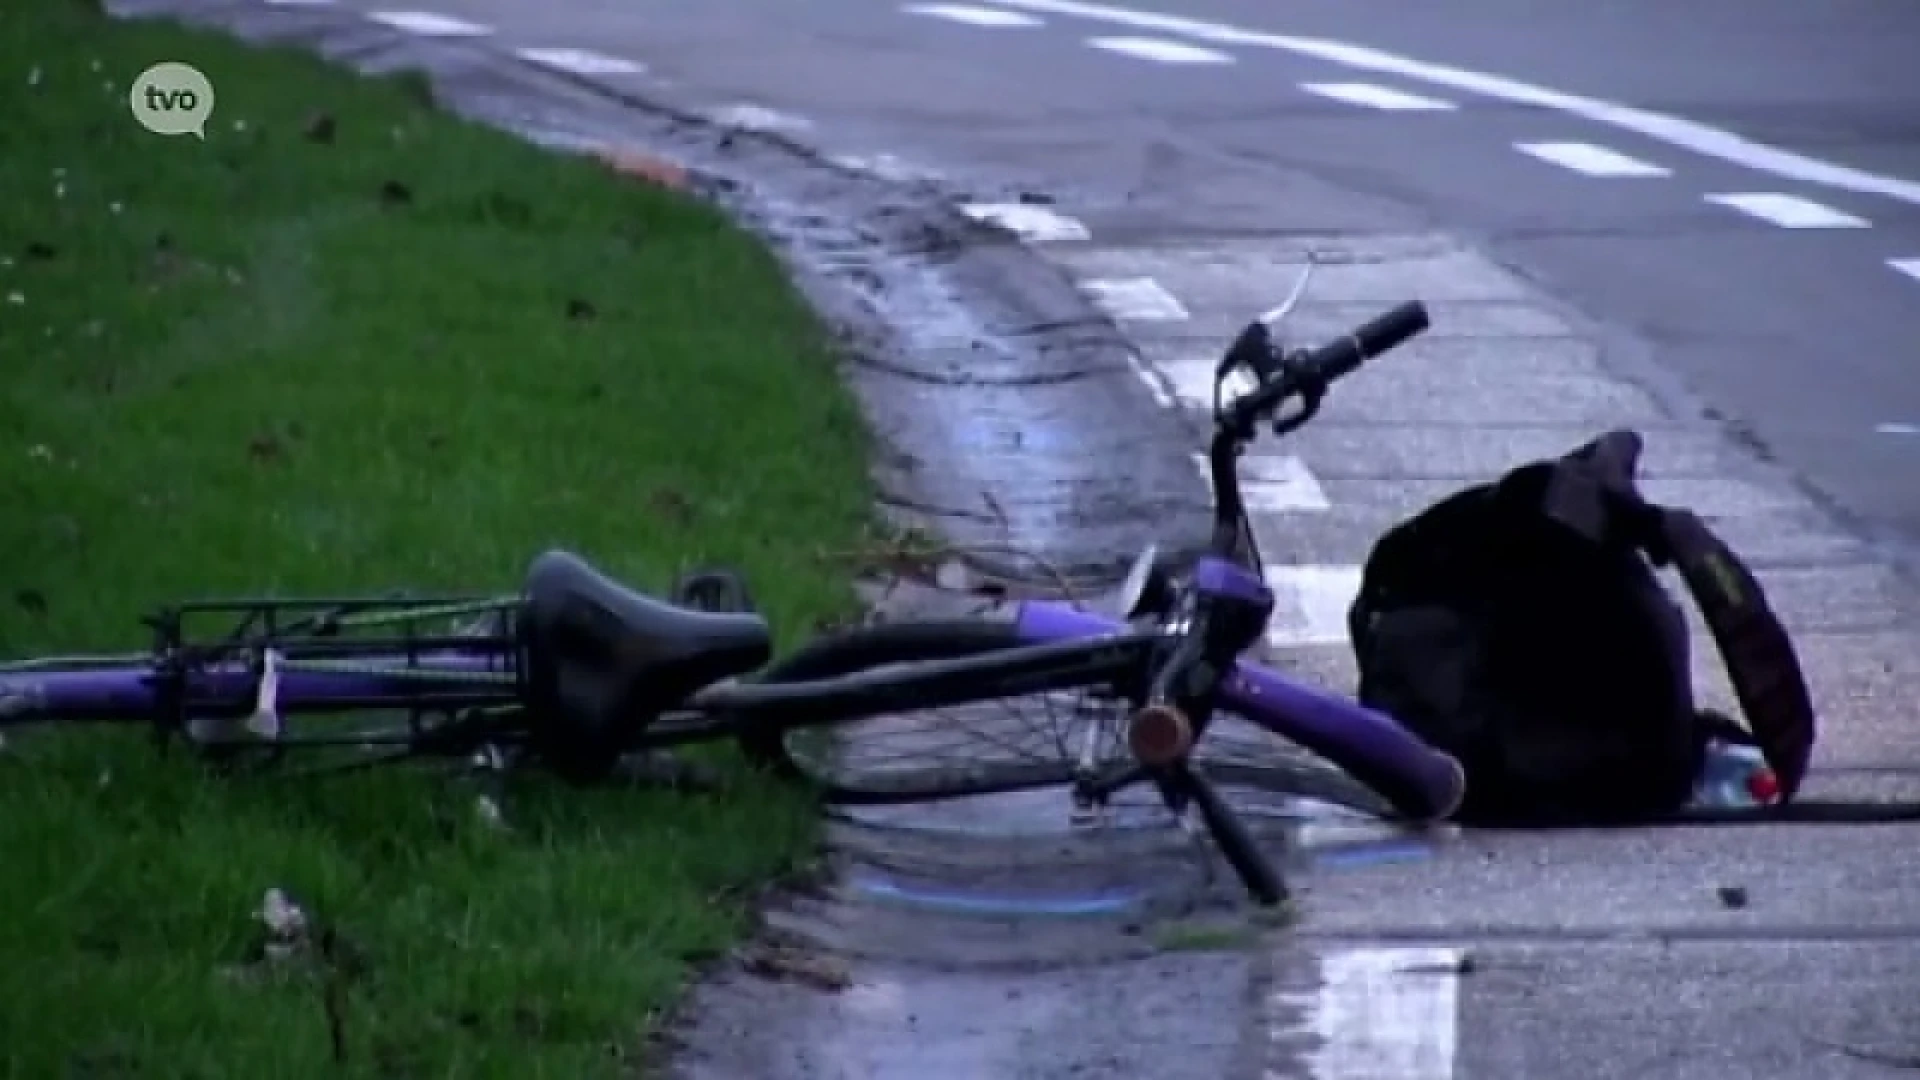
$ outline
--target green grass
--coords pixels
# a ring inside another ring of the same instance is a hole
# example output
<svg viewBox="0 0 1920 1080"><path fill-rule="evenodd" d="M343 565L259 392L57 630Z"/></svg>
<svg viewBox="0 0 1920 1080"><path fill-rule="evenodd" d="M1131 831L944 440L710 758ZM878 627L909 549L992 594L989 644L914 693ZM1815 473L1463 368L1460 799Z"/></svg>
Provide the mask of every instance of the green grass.
<svg viewBox="0 0 1920 1080"><path fill-rule="evenodd" d="M1152 928L1150 939L1158 949L1168 952L1211 952L1244 950L1257 944L1259 932L1257 928L1249 925L1219 925L1200 923L1170 923Z"/></svg>
<svg viewBox="0 0 1920 1080"><path fill-rule="evenodd" d="M683 564L718 560L744 567L787 642L849 601L813 553L850 542L868 520L862 432L824 339L769 254L703 207L434 113L411 80L363 81L294 54L257 52L167 25L110 23L72 2L12 4L0 28L0 67L15 105L0 133L0 657L142 647L136 616L152 604L197 595L514 587L529 555L550 544L574 547L627 579L658 588ZM700 961L727 948L747 926L751 888L805 858L814 835L809 807L792 793L757 787L725 798L529 787L508 806L513 832L490 830L473 811L472 790L416 773L276 784L216 779L129 731L16 733L0 761L0 1046L11 1077L587 1077L638 1072L648 1031ZM317 983L292 966L248 966L260 929L252 914L268 887L284 887L351 945L357 974ZM209 75L219 99L206 141L149 135L130 119L125 90L137 72L160 59L189 61ZM332 1061L327 1001L344 984L346 1065ZM331 141L306 135L319 116L332 118Z"/></svg>

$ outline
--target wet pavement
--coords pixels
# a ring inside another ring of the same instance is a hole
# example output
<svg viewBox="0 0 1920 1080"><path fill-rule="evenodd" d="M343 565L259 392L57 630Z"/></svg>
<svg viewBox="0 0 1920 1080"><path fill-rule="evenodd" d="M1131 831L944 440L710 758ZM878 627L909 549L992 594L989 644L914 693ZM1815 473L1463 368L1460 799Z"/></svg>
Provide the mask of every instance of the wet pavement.
<svg viewBox="0 0 1920 1080"><path fill-rule="evenodd" d="M424 66L455 108L559 143L644 145L689 165L714 197L775 239L848 343L855 381L885 449L877 467L896 513L967 543L1018 548L1057 568L1098 578L1150 537L1178 550L1198 542L1207 492L1193 463L1195 370L1239 320L1279 299L1309 251L1326 261L1294 327L1311 338L1416 295L1434 309L1435 332L1347 381L1298 440L1257 451L1259 531L1283 603L1269 645L1289 669L1343 689L1353 684L1339 620L1365 547L1382 527L1448 490L1621 424L1648 434L1649 493L1700 508L1755 565L1798 640L1827 728L1811 786L1817 794L1914 796L1920 789L1920 746L1906 716L1920 686L1913 592L1797 478L1759 453L1670 375L1656 344L1599 321L1445 227L1441 211L1262 153L1255 132L1278 138L1257 103L1199 80L1204 63L1148 69L1030 35L976 33L852 0L768 12L745 0L635 15L629 5L580 0L558 7L466 0L439 5L485 32L420 36L356 20L347 8L272 6L250 1L197 6L198 15L372 68ZM1097 837L1068 830L1065 798L874 814L831 823L834 876L769 914L777 939L838 966L837 992L729 968L696 991L681 1038L680 1073L707 1078L1258 1077L1360 1080L1868 1077L1920 1050L1920 886L1911 879L1913 828L1812 826L1453 837L1432 842L1322 834L1293 856L1304 897L1291 929L1251 920L1174 833L1149 826ZM582 45L648 69L570 77L503 60L509 48ZM984 203L1039 246L1044 259L954 211L953 202ZM1710 699L1728 695L1698 620L1695 652ZM1281 806L1266 835L1289 835Z"/></svg>

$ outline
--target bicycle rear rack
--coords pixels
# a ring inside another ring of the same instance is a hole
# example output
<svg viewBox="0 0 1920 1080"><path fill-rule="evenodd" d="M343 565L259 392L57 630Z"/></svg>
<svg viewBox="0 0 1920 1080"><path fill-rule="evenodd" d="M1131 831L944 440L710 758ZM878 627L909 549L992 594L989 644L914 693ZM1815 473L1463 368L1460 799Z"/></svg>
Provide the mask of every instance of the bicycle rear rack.
<svg viewBox="0 0 1920 1080"><path fill-rule="evenodd" d="M390 688L377 694L327 694L323 711L388 709L407 713L411 730L424 730L427 719L517 701L523 689L524 647L518 634L518 596L396 594L385 596L203 600L163 607L141 620L151 631L163 705L157 724L159 738L180 735L196 742L188 725L197 718L235 719L255 712L259 685L269 672L357 675L380 680ZM211 678L216 671L245 667L250 693L234 694L231 681ZM462 671L429 662L455 652L472 660Z"/></svg>

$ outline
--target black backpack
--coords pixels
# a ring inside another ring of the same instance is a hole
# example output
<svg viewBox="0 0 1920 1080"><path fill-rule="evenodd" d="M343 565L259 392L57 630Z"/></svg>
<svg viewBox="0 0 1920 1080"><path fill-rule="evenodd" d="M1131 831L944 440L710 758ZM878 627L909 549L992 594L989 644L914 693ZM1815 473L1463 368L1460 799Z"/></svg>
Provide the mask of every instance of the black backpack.
<svg viewBox="0 0 1920 1080"><path fill-rule="evenodd" d="M1688 802L1712 737L1756 744L1776 774L1782 802L1791 799L1804 779L1816 731L1811 703L1792 644L1753 575L1694 513L1648 503L1636 488L1640 435L1625 430L1608 433L1559 459L1523 465L1497 481L1460 491L1386 532L1369 555L1348 624L1360 669L1359 698L1460 758L1470 779L1460 821L1480 825L1530 826L1627 824L1674 818ZM1694 707L1687 625L1653 570L1675 566L1718 642L1748 726Z"/></svg>

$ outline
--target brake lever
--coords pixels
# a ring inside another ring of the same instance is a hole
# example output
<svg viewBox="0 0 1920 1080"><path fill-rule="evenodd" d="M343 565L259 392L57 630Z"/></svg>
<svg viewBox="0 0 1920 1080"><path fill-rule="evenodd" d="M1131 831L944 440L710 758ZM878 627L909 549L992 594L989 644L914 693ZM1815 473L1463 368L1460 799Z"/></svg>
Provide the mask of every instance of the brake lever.
<svg viewBox="0 0 1920 1080"><path fill-rule="evenodd" d="M1302 299L1318 265L1315 255L1309 250L1302 271L1285 299L1280 305L1263 313L1245 327L1226 351L1214 372L1216 384L1235 368L1244 368L1253 372L1259 384L1264 386L1285 368L1285 358L1275 346L1274 329L1289 316Z"/></svg>
<svg viewBox="0 0 1920 1080"><path fill-rule="evenodd" d="M1261 385L1269 381L1279 368L1279 361L1274 355L1271 330L1264 321L1256 320L1244 327L1224 353L1214 372L1216 383L1236 369L1244 368L1252 371Z"/></svg>
<svg viewBox="0 0 1920 1080"><path fill-rule="evenodd" d="M1294 361L1304 355L1304 351L1297 351L1289 356L1274 358L1277 377L1286 381L1286 392L1275 405L1275 414L1271 422L1271 431L1277 437L1296 431L1319 413L1328 389L1327 382L1307 375L1305 366ZM1288 397L1298 398L1300 407L1288 415L1281 410Z"/></svg>

